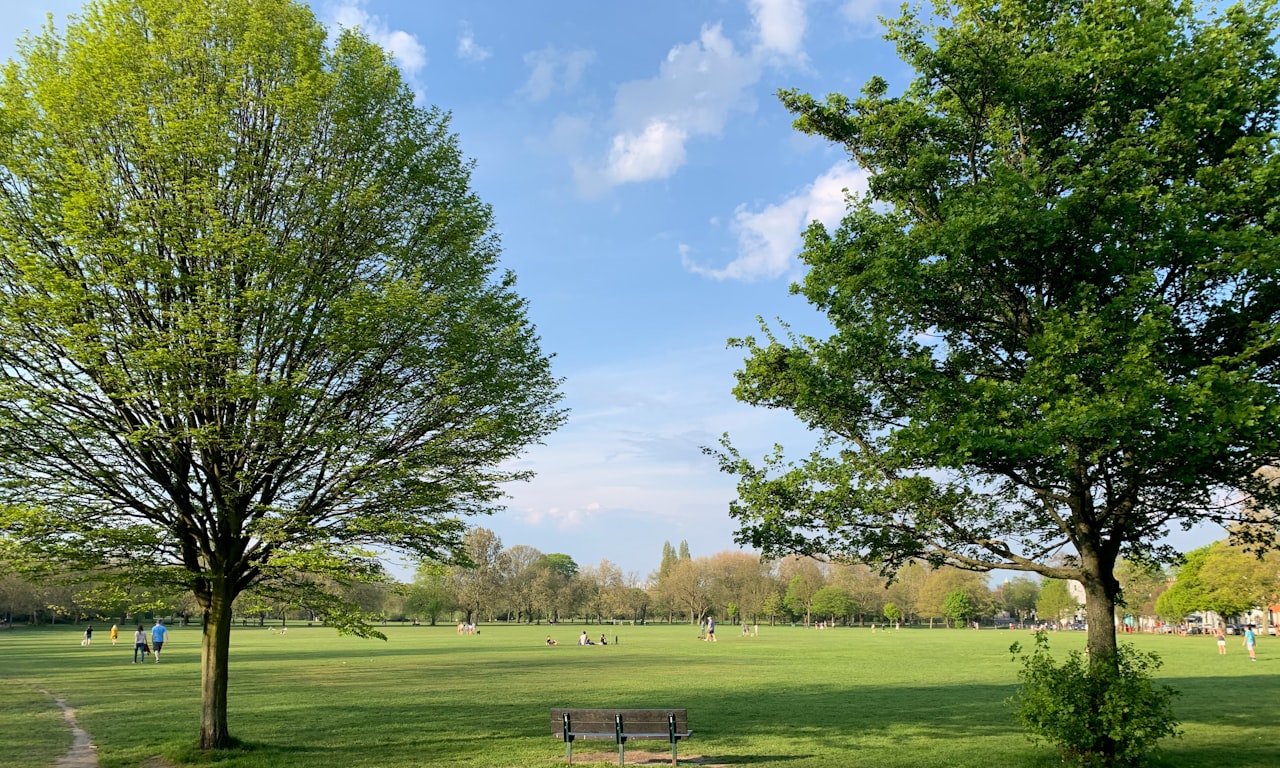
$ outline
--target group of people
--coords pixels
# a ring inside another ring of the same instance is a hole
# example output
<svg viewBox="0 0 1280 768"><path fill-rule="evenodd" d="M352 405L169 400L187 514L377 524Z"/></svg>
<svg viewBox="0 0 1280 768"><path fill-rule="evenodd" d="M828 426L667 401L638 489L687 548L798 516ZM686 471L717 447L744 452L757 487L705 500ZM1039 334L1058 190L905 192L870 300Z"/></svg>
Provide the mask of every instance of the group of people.
<svg viewBox="0 0 1280 768"><path fill-rule="evenodd" d="M592 640L584 629L578 640L578 645L583 646L596 645L597 643ZM548 646L557 646L558 642L549 635L546 637L545 644ZM602 633L597 644L604 646L608 644L606 636Z"/></svg>
<svg viewBox="0 0 1280 768"><path fill-rule="evenodd" d="M151 628L149 643L147 634L142 624L138 624L134 636L134 646L133 663L145 662L149 654L153 654L155 663L159 663L162 649L167 637L168 630L161 619L156 619L155 625ZM93 625L88 625L85 630L81 645L86 647L91 645L93 634ZM113 624L110 630L110 639L114 647L120 635L118 625Z"/></svg>
<svg viewBox="0 0 1280 768"><path fill-rule="evenodd" d="M1243 627L1242 638L1242 645L1246 648L1251 661L1256 661L1256 644L1255 625L1250 624ZM1218 653L1221 657L1226 655L1226 637L1224 628L1219 624L1214 633L1218 649Z"/></svg>
<svg viewBox="0 0 1280 768"><path fill-rule="evenodd" d="M162 620L158 619L151 630L150 647L148 647L147 634L141 624L137 625L134 639L135 643L133 663L145 662L149 652L154 654L155 663L159 663L162 649L167 637L167 629Z"/></svg>

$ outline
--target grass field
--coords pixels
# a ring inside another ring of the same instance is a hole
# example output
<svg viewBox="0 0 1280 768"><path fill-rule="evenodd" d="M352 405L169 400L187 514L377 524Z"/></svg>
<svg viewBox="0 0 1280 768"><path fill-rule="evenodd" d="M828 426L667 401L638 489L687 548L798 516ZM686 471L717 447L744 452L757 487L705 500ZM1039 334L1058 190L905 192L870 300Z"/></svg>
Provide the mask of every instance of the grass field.
<svg viewBox="0 0 1280 768"><path fill-rule="evenodd" d="M96 744L102 768L158 766L157 756L173 762L215 762L221 768L406 768L410 766L550 766L564 763L564 744L550 735L550 707L687 707L694 736L679 747L691 765L770 766L781 768L979 766L1059 766L1052 748L1030 743L1014 724L1005 701L1013 692L1019 665L1010 660L1009 644L1031 635L1020 631L813 629L762 626L759 637L744 638L722 625L718 644L699 642L693 627L587 627L594 638L606 632L610 646L576 647L581 625L550 628L560 646L543 645L549 627L482 626L477 636L458 636L452 627L388 627L388 642L341 637L326 628L291 627L287 636L250 627L232 633L230 728L248 749L207 757L191 753L198 727L199 629L174 628L160 664L131 665L131 645L123 640L113 648L101 630L90 648L80 647L81 628L18 628L0 633L0 766L53 767L72 739L52 696L64 697ZM1175 704L1185 735L1163 743L1156 766L1272 766L1280 764L1280 641L1262 636L1255 664L1232 637L1227 658L1219 658L1212 637L1139 636L1134 643L1163 657L1162 680L1182 691ZM612 742L576 742L574 765L617 765ZM671 753L663 741L628 744L628 764ZM1057 633L1050 641L1055 652L1083 647L1083 633Z"/></svg>

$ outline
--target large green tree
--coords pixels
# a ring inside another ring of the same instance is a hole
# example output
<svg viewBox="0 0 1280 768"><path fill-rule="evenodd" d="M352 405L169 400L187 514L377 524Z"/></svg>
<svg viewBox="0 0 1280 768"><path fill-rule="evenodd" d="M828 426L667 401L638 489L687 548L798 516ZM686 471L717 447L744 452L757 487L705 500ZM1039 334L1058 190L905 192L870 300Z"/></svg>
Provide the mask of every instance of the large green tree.
<svg viewBox="0 0 1280 768"><path fill-rule="evenodd" d="M1275 491L1253 473L1280 456L1280 287L1277 18L1270 0L1202 12L1180 0L959 0L939 3L929 17L908 9L887 32L916 77L896 96L883 78L871 79L859 97L781 94L799 130L825 137L845 149L870 180L837 229L809 228L801 256L809 271L794 289L825 315L832 333L827 339L774 331L733 342L748 353L734 393L748 404L790 410L822 437L816 451L796 462L778 450L762 461L741 456L726 437L721 466L738 477L738 539L771 555L789 552L841 554L894 568L914 557L976 570L1006 568L1079 581L1086 592L1091 663L1115 665L1116 560L1128 551L1161 561L1175 554L1156 545L1172 527L1245 520L1245 493L1274 500ZM1277 516L1269 510L1243 531L1260 543L1273 535Z"/></svg>
<svg viewBox="0 0 1280 768"><path fill-rule="evenodd" d="M458 547L466 515L493 509L502 483L524 476L508 461L560 424L558 387L510 274L496 271L500 250L488 207L470 190L470 169L441 110L417 106L389 55L355 31L330 40L309 9L295 0L98 0L65 26L25 38L0 79L0 505L4 535L49 562L79 567L105 563L134 580L192 592L203 611L201 748L232 744L227 718L228 645L232 602L249 587L315 589L317 572L344 579L378 575L373 548L388 548L421 558L448 558ZM321 608L331 622L344 619L338 603Z"/></svg>

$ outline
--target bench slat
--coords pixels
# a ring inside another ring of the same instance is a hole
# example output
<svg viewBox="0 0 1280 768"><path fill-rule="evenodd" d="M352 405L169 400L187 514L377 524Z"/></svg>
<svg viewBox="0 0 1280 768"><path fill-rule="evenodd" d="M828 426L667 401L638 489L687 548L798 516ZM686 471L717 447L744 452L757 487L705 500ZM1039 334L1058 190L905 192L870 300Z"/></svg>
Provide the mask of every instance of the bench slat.
<svg viewBox="0 0 1280 768"><path fill-rule="evenodd" d="M692 734L687 725L687 709L592 709L552 708L551 713L552 735L560 737L566 744L566 762L572 766L573 741L578 738L613 740L619 747L619 765L625 765L625 742L632 739L669 740L672 752L671 766L677 766L677 743Z"/></svg>
<svg viewBox="0 0 1280 768"><path fill-rule="evenodd" d="M674 715L677 732L688 732L687 709L626 710L556 708L551 710L550 723L553 734L562 734L563 724L563 715L567 712L570 716L570 727L572 732L594 732L603 733L610 738L614 737L615 715L621 715L623 722L623 734L629 736L632 731L652 733L660 731L663 738L667 737L668 715Z"/></svg>

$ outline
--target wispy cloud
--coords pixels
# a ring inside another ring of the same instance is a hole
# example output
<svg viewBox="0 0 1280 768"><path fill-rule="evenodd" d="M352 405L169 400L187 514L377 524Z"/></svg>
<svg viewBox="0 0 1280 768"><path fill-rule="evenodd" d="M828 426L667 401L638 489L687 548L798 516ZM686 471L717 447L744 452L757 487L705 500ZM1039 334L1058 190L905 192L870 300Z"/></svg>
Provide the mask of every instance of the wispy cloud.
<svg viewBox="0 0 1280 768"><path fill-rule="evenodd" d="M760 78L761 68L752 56L738 52L719 24L703 27L699 39L671 48L654 78L624 83L616 92L611 122L614 128L603 158L596 162L579 162L577 169L580 187L589 194L621 184L669 178L687 159L687 144L696 137L719 135L733 110L754 110L751 88Z"/></svg>
<svg viewBox="0 0 1280 768"><path fill-rule="evenodd" d="M879 21L880 16L887 16L892 17L899 8L899 4L893 0L848 0L840 6L840 12L853 26L859 33L869 36L878 36L883 34L883 28Z"/></svg>
<svg viewBox="0 0 1280 768"><path fill-rule="evenodd" d="M489 50L478 45L475 39L473 31L468 23L463 22L457 43L456 51L459 58L468 62L478 63L490 58L491 54Z"/></svg>
<svg viewBox="0 0 1280 768"><path fill-rule="evenodd" d="M572 91L579 83L587 67L595 58L594 52L582 48L565 52L553 46L549 46L540 50L525 54L524 61L529 70L529 76L521 91L532 101L537 102L544 101L557 91Z"/></svg>
<svg viewBox="0 0 1280 768"><path fill-rule="evenodd" d="M723 268L713 268L697 263L691 256L691 249L681 245L681 255L685 268L692 272L719 280L729 279L747 281L778 277L792 271L796 265L795 257L801 247L803 230L815 219L828 227L834 227L846 213L848 194L859 195L867 189L867 174L845 161L840 161L800 192L781 202L756 210L741 206L736 210L732 224L738 240L737 257Z"/></svg>
<svg viewBox="0 0 1280 768"><path fill-rule="evenodd" d="M650 567L658 562L663 541L687 539L698 554L709 554L731 547L733 525L726 512L734 494L734 478L719 471L716 461L701 452L727 430L747 456L764 454L775 442L809 445L810 439L802 426L788 414L746 406L734 400L732 371L740 364L741 352L718 344L666 349L660 356L566 371L566 395L577 404L568 424L522 458L519 466L538 472L533 481L510 485L509 512L481 523L496 530L509 543L525 543L545 551L566 552L586 563L605 556L629 569Z"/></svg>
<svg viewBox="0 0 1280 768"><path fill-rule="evenodd" d="M415 90L420 92L417 83L417 74L427 65L427 51L414 34L402 30L392 29L380 17L369 14L366 9L367 0L347 0L339 3L331 3L324 7L329 26L340 28L358 28L373 41L391 53L399 67Z"/></svg>

